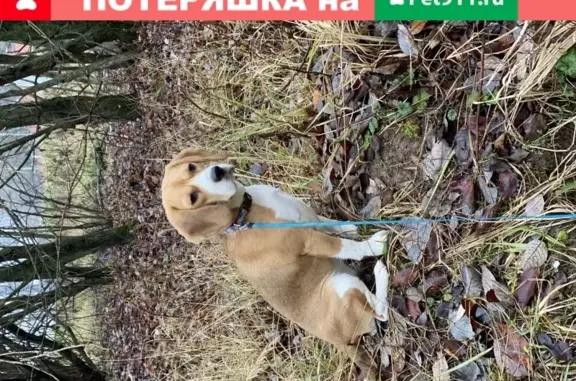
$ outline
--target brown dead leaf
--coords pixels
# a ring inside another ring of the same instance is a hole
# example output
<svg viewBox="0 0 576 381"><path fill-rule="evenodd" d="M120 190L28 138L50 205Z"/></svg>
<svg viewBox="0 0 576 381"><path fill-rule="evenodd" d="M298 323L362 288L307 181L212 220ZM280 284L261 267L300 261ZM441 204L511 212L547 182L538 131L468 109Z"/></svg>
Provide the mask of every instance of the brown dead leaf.
<svg viewBox="0 0 576 381"><path fill-rule="evenodd" d="M497 203L487 206L483 211L481 215L481 219L491 219L497 217L502 207L501 203L497 202ZM473 224L472 231L478 234L483 234L487 232L494 224L487 222L478 222Z"/></svg>
<svg viewBox="0 0 576 381"><path fill-rule="evenodd" d="M438 354L438 359L434 363L432 367L433 377L433 381L450 381L450 376L448 372L449 367L447 362L443 354L440 351Z"/></svg>
<svg viewBox="0 0 576 381"><path fill-rule="evenodd" d="M496 71L501 71L505 66L503 63L502 59L498 58L497 56L492 55L488 56L485 56L483 62L478 60L477 64L477 68L481 69L483 66L485 70L486 69Z"/></svg>
<svg viewBox="0 0 576 381"><path fill-rule="evenodd" d="M432 147L431 151L427 154L423 161L423 167L424 173L426 177L432 180L436 180L440 171L448 161L452 152L452 150L445 140L437 140Z"/></svg>
<svg viewBox="0 0 576 381"><path fill-rule="evenodd" d="M486 266L481 266L482 272L482 283L485 295L492 291L493 291L497 299L501 302L505 304L512 304L514 300L511 295L510 291L507 286L497 281L495 277Z"/></svg>
<svg viewBox="0 0 576 381"><path fill-rule="evenodd" d="M457 359L464 358L467 354L467 348L466 344L459 342L460 341L449 339L451 340L446 340L443 345L444 345L444 351L451 357L455 359Z"/></svg>
<svg viewBox="0 0 576 381"><path fill-rule="evenodd" d="M402 24L398 24L398 28L397 35L399 46L403 53L410 57L417 57L419 54L419 50L416 45L409 30Z"/></svg>
<svg viewBox="0 0 576 381"><path fill-rule="evenodd" d="M518 282L519 285L514 295L519 307L523 308L527 306L534 295L536 291L538 278L539 274L537 269L527 268L522 274Z"/></svg>
<svg viewBox="0 0 576 381"><path fill-rule="evenodd" d="M314 108L316 112L320 112L321 111L323 107L322 94L320 90L316 89L313 92L313 102Z"/></svg>
<svg viewBox="0 0 576 381"><path fill-rule="evenodd" d="M409 298L406 301L406 303L409 315L413 320L414 321L418 319L422 312L420 308L419 303Z"/></svg>
<svg viewBox="0 0 576 381"><path fill-rule="evenodd" d="M504 337L494 339L494 353L497 363L511 376L519 378L529 376L530 361L526 351L529 342L524 338L515 330L506 326L500 327Z"/></svg>
<svg viewBox="0 0 576 381"><path fill-rule="evenodd" d="M548 258L548 249L545 242L544 242L539 239L533 239L527 244L525 249L522 255L518 257L517 264L518 268L523 270L532 269L538 269L545 263Z"/></svg>
<svg viewBox="0 0 576 381"><path fill-rule="evenodd" d="M521 128L525 139L529 141L537 139L540 136L546 131L547 127L546 121L543 115L537 113L531 115L522 123Z"/></svg>
<svg viewBox="0 0 576 381"><path fill-rule="evenodd" d="M460 192L462 201L461 206L462 212L467 215L471 215L474 213L475 205L475 200L474 185L472 180L469 176L464 177L456 184L455 189L456 191Z"/></svg>
<svg viewBox="0 0 576 381"><path fill-rule="evenodd" d="M467 168L472 162L473 158L472 151L470 147L470 141L469 134L468 130L460 130L456 135L454 139L455 143L455 154L457 162L461 167Z"/></svg>
<svg viewBox="0 0 576 381"><path fill-rule="evenodd" d="M414 282L418 278L418 274L415 268L407 268L397 272L391 283L392 287L404 286L408 286Z"/></svg>
<svg viewBox="0 0 576 381"><path fill-rule="evenodd" d="M461 275L462 281L464 285L464 296L471 298L476 298L481 296L483 288L482 287L482 276L480 272L473 267L462 264L460 268Z"/></svg>
<svg viewBox="0 0 576 381"><path fill-rule="evenodd" d="M410 31L412 35L416 35L420 33L426 26L427 25L427 21L414 21L411 23L410 30Z"/></svg>
<svg viewBox="0 0 576 381"><path fill-rule="evenodd" d="M505 171L498 174L498 189L499 193L502 198L509 198L515 195L517 191L518 187L518 179L516 173L512 171Z"/></svg>
<svg viewBox="0 0 576 381"><path fill-rule="evenodd" d="M392 356L391 357L392 363L392 367L394 371L394 372L399 373L403 371L405 369L406 365L406 354L404 348L393 348Z"/></svg>
<svg viewBox="0 0 576 381"><path fill-rule="evenodd" d="M483 136L486 129L486 117L481 115L468 115L466 123L468 128L472 134L482 137Z"/></svg>
<svg viewBox="0 0 576 381"><path fill-rule="evenodd" d="M448 284L448 280L447 275L437 270L433 270L428 274L426 276L422 288L426 295L429 295L439 291L443 288Z"/></svg>
<svg viewBox="0 0 576 381"><path fill-rule="evenodd" d="M528 216L534 216L541 215L544 211L544 207L545 203L544 198L542 194L538 194L527 202L525 208L525 214Z"/></svg>

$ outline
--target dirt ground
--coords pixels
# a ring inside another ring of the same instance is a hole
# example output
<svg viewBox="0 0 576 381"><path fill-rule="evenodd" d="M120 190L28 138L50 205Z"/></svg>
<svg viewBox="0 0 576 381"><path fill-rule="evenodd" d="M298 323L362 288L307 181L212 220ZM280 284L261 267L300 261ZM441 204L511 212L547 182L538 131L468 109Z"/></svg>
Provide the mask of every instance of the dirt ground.
<svg viewBox="0 0 576 381"><path fill-rule="evenodd" d="M393 237L386 260L391 274L392 323L388 332L368 344L390 380L437 380L570 379L576 370L571 363L576 334L573 329L575 224L565 220L509 219L514 216L539 216L545 213L573 213L576 209L575 102L571 79L576 76L576 26L572 23L444 22L368 23L311 22L305 23L150 23L141 25L140 38L146 54L126 76L142 100L146 116L141 121L117 127L108 148L108 206L116 222L134 221L137 239L132 244L111 253L117 280L106 307L104 329L111 356L110 371L120 380L354 380L356 370L339 353L277 316L238 275L215 241L197 246L185 243L169 226L160 207L160 184L164 165L183 147L202 146L230 152L238 167L239 179L247 184L264 181L300 197L328 216L343 219L376 219L421 218L418 223L390 225ZM470 218L509 218L499 223L466 222ZM353 264L369 275L374 261Z"/></svg>

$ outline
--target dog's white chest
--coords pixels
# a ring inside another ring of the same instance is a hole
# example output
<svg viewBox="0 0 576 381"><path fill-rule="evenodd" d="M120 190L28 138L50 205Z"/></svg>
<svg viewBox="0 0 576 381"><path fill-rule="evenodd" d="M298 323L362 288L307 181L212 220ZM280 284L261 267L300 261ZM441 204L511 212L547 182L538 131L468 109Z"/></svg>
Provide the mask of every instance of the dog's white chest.
<svg viewBox="0 0 576 381"><path fill-rule="evenodd" d="M266 185L255 185L246 187L246 191L251 195L254 203L273 210L277 219L296 222L318 221L318 217L313 209L300 200L290 195L285 193L274 187Z"/></svg>

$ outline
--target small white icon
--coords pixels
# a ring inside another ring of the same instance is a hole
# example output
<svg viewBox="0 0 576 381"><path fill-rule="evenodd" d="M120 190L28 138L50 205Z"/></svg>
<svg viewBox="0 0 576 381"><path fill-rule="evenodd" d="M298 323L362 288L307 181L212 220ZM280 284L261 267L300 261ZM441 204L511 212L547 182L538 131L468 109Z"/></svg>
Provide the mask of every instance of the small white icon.
<svg viewBox="0 0 576 381"><path fill-rule="evenodd" d="M17 10L32 10L32 11L36 10L37 6L35 0L18 0L17 4L16 5Z"/></svg>
<svg viewBox="0 0 576 381"><path fill-rule="evenodd" d="M404 0L390 0L390 5L404 5Z"/></svg>

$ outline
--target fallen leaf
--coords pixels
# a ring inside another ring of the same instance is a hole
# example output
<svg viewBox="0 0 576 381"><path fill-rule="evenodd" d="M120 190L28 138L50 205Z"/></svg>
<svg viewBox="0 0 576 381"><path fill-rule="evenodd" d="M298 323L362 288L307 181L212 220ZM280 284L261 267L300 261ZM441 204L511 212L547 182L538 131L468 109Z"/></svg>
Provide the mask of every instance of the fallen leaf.
<svg viewBox="0 0 576 381"><path fill-rule="evenodd" d="M408 286L416 280L418 276L418 272L413 268L407 268L397 272L391 283L392 287L404 286Z"/></svg>
<svg viewBox="0 0 576 381"><path fill-rule="evenodd" d="M393 295L391 299L391 306L399 312L401 316L407 317L409 316L409 312L406 305L406 299L401 296L397 295Z"/></svg>
<svg viewBox="0 0 576 381"><path fill-rule="evenodd" d="M527 76L529 68L530 60L532 55L536 49L536 45L533 40L532 37L534 34L531 28L527 28L524 33L521 33L521 29L519 25L515 28L514 35L515 39L521 41L515 55L516 56L515 75L519 80L523 80Z"/></svg>
<svg viewBox="0 0 576 381"><path fill-rule="evenodd" d="M546 121L543 115L538 113L530 115L520 126L522 130L524 138L529 141L534 140L541 136L547 129Z"/></svg>
<svg viewBox="0 0 576 381"><path fill-rule="evenodd" d="M450 325L449 331L451 335L455 340L463 342L470 340L474 338L475 334L472 327L470 319L465 313L465 310L461 305L458 310L455 310L450 313L449 319L451 324Z"/></svg>
<svg viewBox="0 0 576 381"><path fill-rule="evenodd" d="M460 166L467 168L471 164L473 159L472 152L470 146L470 141L469 134L468 130L460 130L456 135L454 139L455 143L455 154L457 162Z"/></svg>
<svg viewBox="0 0 576 381"><path fill-rule="evenodd" d="M416 223L407 225L409 232L402 240L403 245L407 252L408 258L415 264L420 263L424 251L429 241L432 230L432 225L429 221L424 223Z"/></svg>
<svg viewBox="0 0 576 381"><path fill-rule="evenodd" d="M482 276L480 272L474 268L463 264L460 268L461 275L464 286L464 295L467 297L474 298L481 297L483 289L482 284Z"/></svg>
<svg viewBox="0 0 576 381"><path fill-rule="evenodd" d="M494 187L490 187L484 177L478 177L477 182L478 180L478 185L484 198L489 205L496 203L498 194L498 189Z"/></svg>
<svg viewBox="0 0 576 381"><path fill-rule="evenodd" d="M360 216L365 219L373 219L377 217L378 213L380 210L382 205L380 196L378 195L373 197L372 197L360 212Z"/></svg>
<svg viewBox="0 0 576 381"><path fill-rule="evenodd" d="M259 163L255 163L251 165L249 170L250 172L251 173L257 176L262 176L264 173L266 169L266 166L263 164Z"/></svg>
<svg viewBox="0 0 576 381"><path fill-rule="evenodd" d="M405 54L412 57L417 57L419 53L417 48L408 30L405 25L398 23L398 31L397 33L398 41L401 51Z"/></svg>
<svg viewBox="0 0 576 381"><path fill-rule="evenodd" d="M427 21L414 21L411 23L410 30L410 31L412 35L416 35L420 33L426 26L427 25Z"/></svg>
<svg viewBox="0 0 576 381"><path fill-rule="evenodd" d="M414 301L409 298L406 301L406 305L408 310L409 316L415 321L420 316L422 312L420 309L418 302Z"/></svg>
<svg viewBox="0 0 576 381"><path fill-rule="evenodd" d="M323 171L323 181L322 185L323 195L324 197L328 197L332 192L333 191L333 187L331 177L332 172L333 168L332 166L327 166Z"/></svg>
<svg viewBox="0 0 576 381"><path fill-rule="evenodd" d="M484 133L486 128L486 117L481 115L468 115L466 122L467 127L471 133L477 136L481 136L485 134Z"/></svg>
<svg viewBox="0 0 576 381"><path fill-rule="evenodd" d="M481 364L481 359L467 364L463 367L457 370L452 373L454 380L459 381L490 381L488 366ZM482 360L487 360L486 358Z"/></svg>
<svg viewBox="0 0 576 381"><path fill-rule="evenodd" d="M497 203L490 205L483 210L480 216L479 220L486 219L491 219L497 217L502 207L501 203L497 202ZM477 234L483 234L489 230L494 224L487 222L475 222L471 230Z"/></svg>
<svg viewBox="0 0 576 381"><path fill-rule="evenodd" d="M432 367L433 377L433 381L450 381L450 376L448 372L447 372L449 368L446 360L442 353L438 353L438 359L434 363Z"/></svg>
<svg viewBox="0 0 576 381"><path fill-rule="evenodd" d="M503 133L493 142L493 145L495 150L498 155L503 157L508 156L508 150L506 142L506 135L507 134Z"/></svg>
<svg viewBox="0 0 576 381"><path fill-rule="evenodd" d="M506 306L501 303L497 302L491 302L486 304L486 310L489 316L490 322L497 323L501 323L507 321L509 317L508 316L506 310Z"/></svg>
<svg viewBox="0 0 576 381"><path fill-rule="evenodd" d="M391 358L392 366L394 372L399 373L403 371L406 365L406 360L405 358L406 354L404 348L398 347L394 347L396 348L392 348L392 354Z"/></svg>
<svg viewBox="0 0 576 381"><path fill-rule="evenodd" d="M482 283L485 295L492 291L493 291L497 299L501 302L507 304L512 304L514 300L511 296L510 291L507 286L504 285L497 281L495 277L486 266L481 266L482 272Z"/></svg>
<svg viewBox="0 0 576 381"><path fill-rule="evenodd" d="M315 89L313 93L313 105L316 112L320 112L324 106L323 103L323 99L322 94L319 89Z"/></svg>
<svg viewBox="0 0 576 381"><path fill-rule="evenodd" d="M421 209L427 212L430 216L439 218L443 217L447 215L451 212L453 202L460 196L455 192L451 192L447 195L443 192L439 192L436 188L432 188L427 191L421 203Z"/></svg>
<svg viewBox="0 0 576 381"><path fill-rule="evenodd" d="M470 177L466 176L459 180L455 187L455 190L460 192L462 201L461 205L461 209L464 214L469 215L473 215L475 208L475 200L474 183Z"/></svg>
<svg viewBox="0 0 576 381"><path fill-rule="evenodd" d="M534 239L528 243L523 253L517 260L517 267L524 270L531 269L537 269L541 267L546 261L548 257L548 250L546 244L542 241L538 239Z"/></svg>
<svg viewBox="0 0 576 381"><path fill-rule="evenodd" d="M436 270L432 270L425 278L422 287L425 294L428 295L440 290L448 284L448 280L447 275Z"/></svg>
<svg viewBox="0 0 576 381"><path fill-rule="evenodd" d="M568 279L565 273L561 271L555 274L553 284L551 285L548 283L539 297L540 301L544 300L550 294L559 287L567 283ZM549 305L557 295L554 295L548 299L546 304Z"/></svg>
<svg viewBox="0 0 576 381"><path fill-rule="evenodd" d="M503 330L504 337L495 339L494 342L494 355L497 363L510 375L517 378L529 376L529 368L530 362L525 350L528 345L527 340L523 338L520 334L513 329L505 326Z"/></svg>
<svg viewBox="0 0 576 381"><path fill-rule="evenodd" d="M542 332L539 332L537 335L537 343L540 345L544 345L548 347L551 347L553 344L552 338L547 334Z"/></svg>
<svg viewBox="0 0 576 381"><path fill-rule="evenodd" d="M518 281L519 285L514 295L519 307L523 308L527 306L534 295L536 291L538 278L539 275L538 270L530 268L524 271Z"/></svg>
<svg viewBox="0 0 576 381"><path fill-rule="evenodd" d="M449 318L451 314L455 309L454 303L452 302L444 302L439 304L436 310L436 315L441 318L445 319L449 319Z"/></svg>
<svg viewBox="0 0 576 381"><path fill-rule="evenodd" d="M562 361L571 362L573 359L573 353L571 348L567 342L563 341L557 341L550 349L552 353L556 359Z"/></svg>
<svg viewBox="0 0 576 381"><path fill-rule="evenodd" d="M435 181L438 177L438 172L442 169L449 159L451 154L452 150L445 140L441 139L436 141L433 145L431 150L426 156L423 161L423 168L425 175L430 179Z"/></svg>
<svg viewBox="0 0 576 381"><path fill-rule="evenodd" d="M480 68L484 67L485 71L486 69L494 71L498 71L502 70L505 66L503 63L502 59L498 58L497 56L491 55L489 56L485 56L483 61L481 61L481 60L477 62L477 68L482 69Z"/></svg>
<svg viewBox="0 0 576 381"><path fill-rule="evenodd" d="M422 291L414 287L411 287L406 290L406 298L413 301L417 303L422 302L425 300L425 299L424 295Z"/></svg>
<svg viewBox="0 0 576 381"><path fill-rule="evenodd" d="M484 325L487 325L491 320L489 312L484 308L480 305L476 304L473 309L473 311L472 315L475 320L480 323Z"/></svg>
<svg viewBox="0 0 576 381"><path fill-rule="evenodd" d="M521 148L517 148L519 149L515 149L513 153L506 158L509 161L513 163L517 163L521 162L525 159L531 154L527 151Z"/></svg>
<svg viewBox="0 0 576 381"><path fill-rule="evenodd" d="M416 320L415 322L416 324L421 326L425 326L428 320L428 317L426 312L424 311Z"/></svg>
<svg viewBox="0 0 576 381"><path fill-rule="evenodd" d="M465 344L455 340L446 340L443 345L444 345L444 349L447 354L452 357L457 359L464 358L467 354L467 347Z"/></svg>
<svg viewBox="0 0 576 381"><path fill-rule="evenodd" d="M493 70L484 70L484 77L480 79L479 71L465 80L463 87L468 93L479 90L479 84L482 83L482 92L488 94L492 93L500 87L502 77L501 73L494 72Z"/></svg>
<svg viewBox="0 0 576 381"><path fill-rule="evenodd" d="M538 195L532 198L526 203L525 210L525 214L528 216L535 216L543 214L545 202L543 197L540 193Z"/></svg>
<svg viewBox="0 0 576 381"><path fill-rule="evenodd" d="M500 194L502 198L508 198L513 196L516 194L518 186L518 179L516 173L511 171L500 172L498 178L498 189Z"/></svg>
<svg viewBox="0 0 576 381"><path fill-rule="evenodd" d="M381 21L374 24L375 28L374 32L376 36L382 37L386 37L390 35L395 31L398 29L398 25L400 25L396 22L388 21Z"/></svg>

